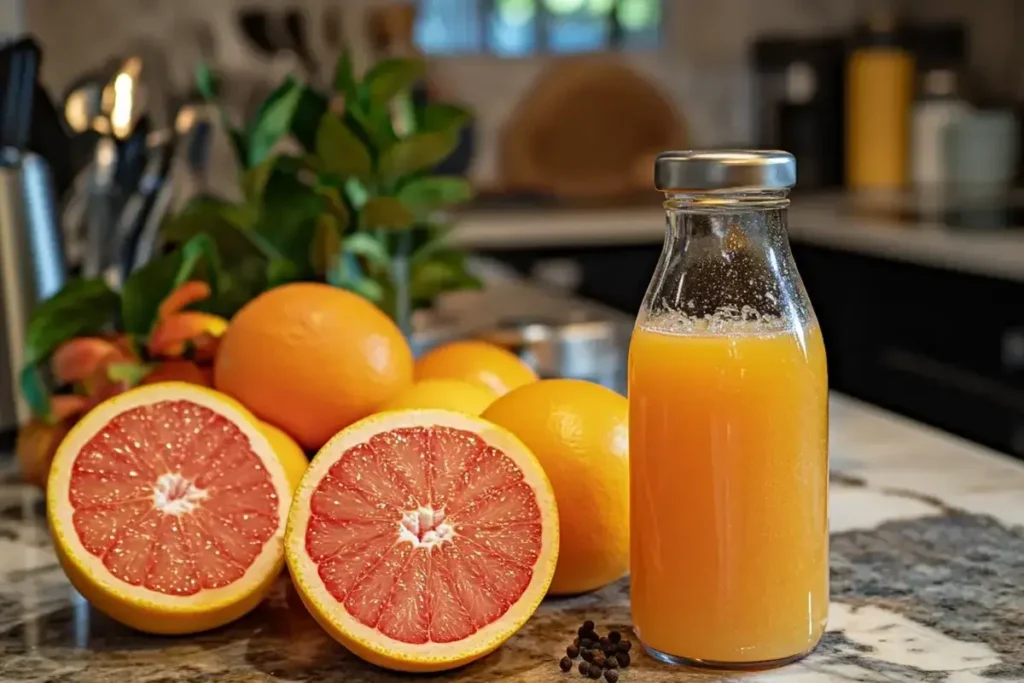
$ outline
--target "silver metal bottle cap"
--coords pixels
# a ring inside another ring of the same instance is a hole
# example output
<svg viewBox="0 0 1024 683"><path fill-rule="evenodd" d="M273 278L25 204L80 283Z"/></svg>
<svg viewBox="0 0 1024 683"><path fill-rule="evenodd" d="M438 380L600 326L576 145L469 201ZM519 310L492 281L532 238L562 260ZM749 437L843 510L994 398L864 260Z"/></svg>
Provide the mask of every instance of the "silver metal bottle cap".
<svg viewBox="0 0 1024 683"><path fill-rule="evenodd" d="M665 192L678 192L724 190L781 190L793 187L796 181L796 164L792 153L776 150L729 150L699 151L688 150L663 152L655 160L654 176L656 189Z"/></svg>

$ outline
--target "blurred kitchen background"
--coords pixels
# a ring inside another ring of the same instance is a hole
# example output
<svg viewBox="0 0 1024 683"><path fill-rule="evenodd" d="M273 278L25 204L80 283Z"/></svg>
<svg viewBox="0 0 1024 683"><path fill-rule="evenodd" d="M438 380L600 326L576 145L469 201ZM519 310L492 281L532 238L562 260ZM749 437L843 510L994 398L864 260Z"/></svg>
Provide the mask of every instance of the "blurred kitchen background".
<svg viewBox="0 0 1024 683"><path fill-rule="evenodd" d="M659 196L652 188L652 157L666 148L779 147L797 155L799 180L790 215L793 250L825 333L833 388L1024 458L1024 212L1022 130L1024 111L1024 0L418 0L0 0L0 34L11 40L32 35L40 47L39 63L9 47L2 60L5 148L28 149L46 163L59 232L67 266L87 273L96 250L119 245L89 245L83 224L122 221L126 203L96 204L95 188L129 182L145 223L198 192L239 193L229 142L194 92L195 66L205 62L220 72L229 113L241 120L289 72L309 82L328 83L343 45L362 67L381 54L425 53L429 64L428 93L472 108L476 118L452 164L455 173L467 169L478 196L462 213L453 239L535 281L632 316L639 305L660 250L664 225ZM104 107L104 93L125 74L140 87L119 131L98 131L93 121ZM131 178L102 176L109 135L141 141L137 162L117 165ZM182 141L173 154L156 154L164 130L175 130ZM31 105L31 126L12 118L14 97ZM26 78L39 81L37 89L11 86Z"/></svg>

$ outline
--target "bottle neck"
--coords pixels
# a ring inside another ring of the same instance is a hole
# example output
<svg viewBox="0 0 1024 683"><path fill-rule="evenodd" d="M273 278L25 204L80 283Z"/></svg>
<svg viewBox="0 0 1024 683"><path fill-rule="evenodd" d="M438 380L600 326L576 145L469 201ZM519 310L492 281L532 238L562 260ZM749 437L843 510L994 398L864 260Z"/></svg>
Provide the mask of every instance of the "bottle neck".
<svg viewBox="0 0 1024 683"><path fill-rule="evenodd" d="M731 191L715 191L684 193L680 192L665 194L664 208L668 211L679 211L697 213L745 213L755 211L786 210L790 203L787 190L769 191L761 190L746 192Z"/></svg>
<svg viewBox="0 0 1024 683"><path fill-rule="evenodd" d="M666 197L667 227L666 239L654 281L645 301L645 314L659 316L674 311L684 313L688 319L732 321L735 315L746 321L748 314L763 322L766 327L804 325L812 315L796 270L786 231L788 199L785 192L748 194L726 193L674 194Z"/></svg>
<svg viewBox="0 0 1024 683"><path fill-rule="evenodd" d="M789 200L786 191L772 192L759 191L755 193L700 193L667 195L664 204L668 218L668 241L711 238L725 246L741 237L747 248L758 248L764 251L782 250L789 253L787 226Z"/></svg>

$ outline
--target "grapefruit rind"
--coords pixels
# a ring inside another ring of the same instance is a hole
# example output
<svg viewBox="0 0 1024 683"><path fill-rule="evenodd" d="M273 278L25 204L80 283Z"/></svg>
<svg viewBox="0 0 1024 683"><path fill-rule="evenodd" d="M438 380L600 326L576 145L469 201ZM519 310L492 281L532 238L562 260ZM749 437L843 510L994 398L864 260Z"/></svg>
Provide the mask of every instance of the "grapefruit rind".
<svg viewBox="0 0 1024 683"><path fill-rule="evenodd" d="M558 514L553 490L539 462L525 445L510 432L481 418L449 410L403 410L378 413L355 423L337 434L315 456L294 495L286 532L286 560L293 582L304 604L315 619L333 638L362 659L381 667L408 672L431 672L448 670L467 664L492 652L519 630L537 609L547 592L557 563L559 539ZM397 429L430 426L447 427L471 432L512 459L535 494L542 521L541 549L534 564L531 581L516 602L501 616L469 636L453 643L411 644L396 640L356 620L332 596L318 574L318 568L306 551L306 532L310 516L310 500L322 478L346 451L369 440L373 435Z"/></svg>
<svg viewBox="0 0 1024 683"><path fill-rule="evenodd" d="M215 391L187 383L167 382L143 386L111 398L97 406L78 422L63 441L54 458L47 485L47 517L57 557L72 585L94 606L116 620L140 631L157 634L183 634L200 632L221 626L242 616L257 606L271 590L283 567L283 540L291 490L284 470L259 426L259 421L237 402ZM278 527L255 560L239 579L221 588L207 589L190 596L167 595L126 583L113 576L100 560L83 547L72 522L73 509L69 497L69 485L74 463L82 447L114 417L126 411L166 400L187 400L217 413L234 424L249 440L252 451L261 455L278 497Z"/></svg>

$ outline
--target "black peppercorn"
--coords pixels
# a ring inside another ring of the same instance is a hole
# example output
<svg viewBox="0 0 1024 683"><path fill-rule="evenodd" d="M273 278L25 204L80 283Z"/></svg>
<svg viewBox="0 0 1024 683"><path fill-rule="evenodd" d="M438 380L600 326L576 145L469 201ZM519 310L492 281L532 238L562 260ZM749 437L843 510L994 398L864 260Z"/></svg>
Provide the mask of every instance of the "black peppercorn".
<svg viewBox="0 0 1024 683"><path fill-rule="evenodd" d="M585 661L580 663L578 669L579 673L584 677L588 676L590 668L590 664Z"/></svg>
<svg viewBox="0 0 1024 683"><path fill-rule="evenodd" d="M610 643L603 646L601 651L607 656L614 656L618 652L617 645Z"/></svg>
<svg viewBox="0 0 1024 683"><path fill-rule="evenodd" d="M614 670L607 670L604 672L604 676L607 682L608 683L617 683L619 676L618 672Z"/></svg>
<svg viewBox="0 0 1024 683"><path fill-rule="evenodd" d="M591 639L584 638L579 641L579 647L582 649L590 649L594 647L594 643Z"/></svg>
<svg viewBox="0 0 1024 683"><path fill-rule="evenodd" d="M600 678L602 674L602 669L598 667L591 666L588 670L588 675L590 679L596 680Z"/></svg>
<svg viewBox="0 0 1024 683"><path fill-rule="evenodd" d="M580 653L584 661L589 662L587 663L593 662L594 656L594 651L587 649L583 649Z"/></svg>
<svg viewBox="0 0 1024 683"><path fill-rule="evenodd" d="M567 646L566 652L567 656L571 659L576 659L579 657L580 651L578 647L574 645Z"/></svg>
<svg viewBox="0 0 1024 683"><path fill-rule="evenodd" d="M569 672L572 668L572 662L568 657L564 657L560 660L559 665L560 669L564 672Z"/></svg>
<svg viewBox="0 0 1024 683"><path fill-rule="evenodd" d="M631 648L631 641L625 640L618 643L617 646L619 652L629 652Z"/></svg>
<svg viewBox="0 0 1024 683"><path fill-rule="evenodd" d="M611 643L616 644L620 642L622 638L621 633L615 630L611 630L608 635L608 639Z"/></svg>
<svg viewBox="0 0 1024 683"><path fill-rule="evenodd" d="M587 631L594 631L595 627L594 621L590 620L585 620L581 628Z"/></svg>
<svg viewBox="0 0 1024 683"><path fill-rule="evenodd" d="M616 655L619 666L624 668L630 666L630 657L627 652L623 652Z"/></svg>
<svg viewBox="0 0 1024 683"><path fill-rule="evenodd" d="M591 661L592 665L603 669L605 666L606 660L607 659L603 656L599 654L594 657L595 658Z"/></svg>
<svg viewBox="0 0 1024 683"><path fill-rule="evenodd" d="M610 642L609 638L605 637L600 637L599 641L602 646L607 646Z"/></svg>
<svg viewBox="0 0 1024 683"><path fill-rule="evenodd" d="M574 646L578 646L580 645L580 641L579 637L574 637L572 643Z"/></svg>
<svg viewBox="0 0 1024 683"><path fill-rule="evenodd" d="M612 669L618 668L618 661L615 656L611 656L606 658L605 663L605 668Z"/></svg>

